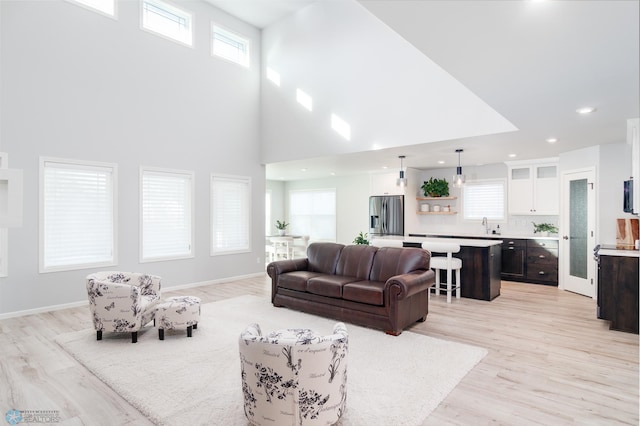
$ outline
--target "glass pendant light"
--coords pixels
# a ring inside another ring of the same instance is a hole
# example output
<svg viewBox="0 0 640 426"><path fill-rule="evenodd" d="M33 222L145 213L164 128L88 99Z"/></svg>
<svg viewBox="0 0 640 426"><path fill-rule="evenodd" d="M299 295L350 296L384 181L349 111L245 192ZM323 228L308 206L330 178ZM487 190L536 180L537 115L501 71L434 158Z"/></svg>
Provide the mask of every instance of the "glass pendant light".
<svg viewBox="0 0 640 426"><path fill-rule="evenodd" d="M466 179L465 175L462 174L462 169L460 161L460 153L463 152L463 149L455 149L458 154L458 165L456 169L456 175L454 175L453 180L453 187L459 188L464 184Z"/></svg>
<svg viewBox="0 0 640 426"><path fill-rule="evenodd" d="M406 187L407 183L407 179L405 177L405 173L403 167L403 160L406 156L402 155L400 156L399 156L401 164L399 175L399 177L396 182L397 186L404 187Z"/></svg>

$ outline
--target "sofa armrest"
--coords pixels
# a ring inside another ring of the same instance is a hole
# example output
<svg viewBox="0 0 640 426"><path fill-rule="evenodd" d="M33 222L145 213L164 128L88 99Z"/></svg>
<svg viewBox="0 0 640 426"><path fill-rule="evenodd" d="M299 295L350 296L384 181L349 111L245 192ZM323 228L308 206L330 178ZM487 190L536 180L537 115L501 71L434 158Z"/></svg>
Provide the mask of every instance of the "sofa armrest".
<svg viewBox="0 0 640 426"><path fill-rule="evenodd" d="M283 260L272 262L267 266L267 272L269 276L273 279L278 275L289 272L304 270L304 271L308 270L308 258L297 258L295 259L287 260Z"/></svg>
<svg viewBox="0 0 640 426"><path fill-rule="evenodd" d="M385 286L385 293L389 293L392 287L395 287L399 290L395 291L397 299L403 299L423 291L427 291L435 282L435 274L433 270L428 270L426 271L415 271L405 274L393 276L386 281Z"/></svg>

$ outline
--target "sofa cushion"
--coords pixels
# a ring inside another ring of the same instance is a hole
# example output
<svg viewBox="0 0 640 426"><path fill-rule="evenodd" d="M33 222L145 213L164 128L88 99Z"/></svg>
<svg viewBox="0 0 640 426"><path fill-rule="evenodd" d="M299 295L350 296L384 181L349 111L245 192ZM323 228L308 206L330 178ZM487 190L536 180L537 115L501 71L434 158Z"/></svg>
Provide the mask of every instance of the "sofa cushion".
<svg viewBox="0 0 640 426"><path fill-rule="evenodd" d="M345 284L342 289L342 295L343 299L362 303L380 306L384 306L384 292L385 282L363 280Z"/></svg>
<svg viewBox="0 0 640 426"><path fill-rule="evenodd" d="M429 252L420 248L382 247L378 249L374 259L369 280L385 282L390 278L394 276L407 273L418 270L423 270L425 271L429 269L430 256Z"/></svg>
<svg viewBox="0 0 640 426"><path fill-rule="evenodd" d="M308 266L308 270L312 272L317 272L327 274L335 274L337 262L344 245L335 243L311 243L307 249Z"/></svg>
<svg viewBox="0 0 640 426"><path fill-rule="evenodd" d="M317 272L301 271L292 271L294 272L289 272L279 275L277 283L278 287L299 291L307 291L307 284L308 280L314 277L322 275L322 274Z"/></svg>
<svg viewBox="0 0 640 426"><path fill-rule="evenodd" d="M339 257L336 269L336 275L356 277L359 280L367 280L369 277L374 257L378 249L377 247L365 245L348 245L343 248Z"/></svg>
<svg viewBox="0 0 640 426"><path fill-rule="evenodd" d="M357 278L353 277L338 275L322 275L309 279L307 286L307 291L314 294L336 298L342 298L342 289L343 285L350 282L357 281Z"/></svg>

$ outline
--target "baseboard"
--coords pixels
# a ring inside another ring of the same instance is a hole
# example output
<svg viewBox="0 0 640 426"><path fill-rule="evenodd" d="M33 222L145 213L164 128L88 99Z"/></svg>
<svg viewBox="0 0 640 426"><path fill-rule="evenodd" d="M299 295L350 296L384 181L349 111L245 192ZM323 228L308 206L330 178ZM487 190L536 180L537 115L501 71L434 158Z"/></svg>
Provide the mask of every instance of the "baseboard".
<svg viewBox="0 0 640 426"><path fill-rule="evenodd" d="M168 287L164 286L162 287L162 291L172 292L172 291L192 288L204 286L213 284L217 284L229 282L238 281L245 279L263 277L265 273L261 272L259 273L249 274L245 275L205 281L185 284Z"/></svg>
<svg viewBox="0 0 640 426"><path fill-rule="evenodd" d="M53 305L37 308L27 310L8 312L9 313L0 314L0 320L24 316L56 311L66 309L89 305L88 304L88 301L78 301L80 302L75 302L57 305Z"/></svg>
<svg viewBox="0 0 640 426"><path fill-rule="evenodd" d="M87 301L80 301L65 304L53 305L26 310L9 312L0 314L0 320L49 312L89 305ZM163 291L171 292L175 290L179 290L215 284L237 281L250 278L255 278L264 276L264 272L244 275L225 278L185 284L168 287L163 287Z"/></svg>

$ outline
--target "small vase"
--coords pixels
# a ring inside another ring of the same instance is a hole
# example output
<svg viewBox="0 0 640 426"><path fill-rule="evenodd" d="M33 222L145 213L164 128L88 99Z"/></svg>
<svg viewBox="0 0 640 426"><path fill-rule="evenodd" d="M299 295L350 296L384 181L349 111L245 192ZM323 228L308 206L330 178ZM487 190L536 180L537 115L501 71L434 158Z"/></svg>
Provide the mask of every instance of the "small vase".
<svg viewBox="0 0 640 426"><path fill-rule="evenodd" d="M278 235L283 236L285 235L286 231L287 230L281 229L279 230L278 231Z"/></svg>

